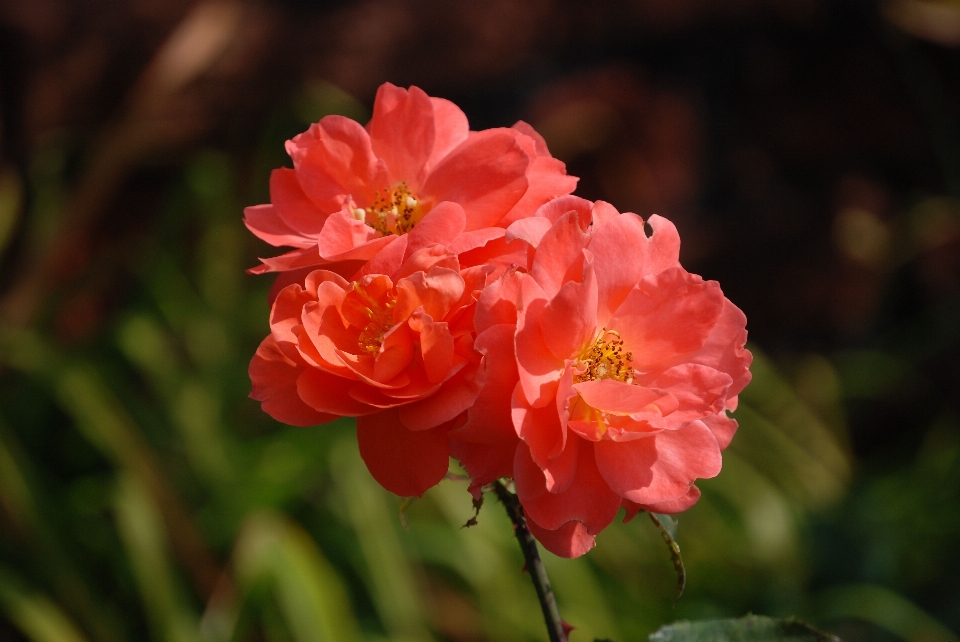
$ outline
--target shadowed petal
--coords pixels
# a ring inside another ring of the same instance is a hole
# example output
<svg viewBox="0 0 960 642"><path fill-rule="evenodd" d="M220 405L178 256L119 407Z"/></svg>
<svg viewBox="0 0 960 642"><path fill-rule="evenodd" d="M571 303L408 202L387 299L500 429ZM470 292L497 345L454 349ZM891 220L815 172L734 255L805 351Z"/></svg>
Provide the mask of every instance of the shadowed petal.
<svg viewBox="0 0 960 642"><path fill-rule="evenodd" d="M297 391L301 399L309 406L319 411L341 416L358 416L377 411L377 408L361 403L349 395L350 389L357 384L355 380L345 378L314 368L308 368L300 376L297 381Z"/></svg>
<svg viewBox="0 0 960 642"><path fill-rule="evenodd" d="M597 283L591 262L584 267L583 282L570 281L564 283L557 294L544 307L539 319L540 327L545 344L556 358L562 360L575 358L587 344L591 343L597 331L597 308L598 296Z"/></svg>
<svg viewBox="0 0 960 642"><path fill-rule="evenodd" d="M526 399L534 406L543 406L552 402L564 363L563 359L558 359L548 348L538 319L547 303L538 286L527 274L521 278L520 306L515 345L520 382Z"/></svg>
<svg viewBox="0 0 960 642"><path fill-rule="evenodd" d="M590 533L597 534L615 519L621 504L621 497L611 490L598 471L594 458L594 444L574 438L570 440L570 444L579 443L579 447L574 449L577 461L571 472L571 480L563 486L558 486L558 491L547 492L543 473L530 456L529 451L522 446L518 447L514 466L517 493L526 514L542 527L553 530L572 520L576 520L584 524Z"/></svg>
<svg viewBox="0 0 960 642"><path fill-rule="evenodd" d="M360 454L374 478L386 489L400 496L422 496L425 491L438 483L445 475L449 467L449 454L447 434L450 425L442 425L432 430L410 431L400 422L398 410L392 409L357 418L357 431Z"/></svg>
<svg viewBox="0 0 960 642"><path fill-rule="evenodd" d="M399 411L401 422L411 430L425 430L456 418L471 407L478 395L483 382L482 373L478 373L479 359L455 372L437 391L419 401L400 407Z"/></svg>
<svg viewBox="0 0 960 642"><path fill-rule="evenodd" d="M269 181L271 202L281 221L307 239L317 239L329 213L338 210L342 203L336 198L330 198L328 207L321 209L305 193L295 170L287 168L279 168L272 171Z"/></svg>
<svg viewBox="0 0 960 642"><path fill-rule="evenodd" d="M437 244L446 246L452 243L462 232L466 223L466 217L463 209L459 204L452 202L443 202L436 206L421 219L407 236L407 248L405 252L405 258L410 257L413 253L422 248Z"/></svg>
<svg viewBox="0 0 960 642"><path fill-rule="evenodd" d="M531 520L527 520L527 526L530 531L539 542L550 552L563 558L576 558L586 553L595 546L595 536L590 534L582 523L575 521L568 522L556 530L544 529Z"/></svg>

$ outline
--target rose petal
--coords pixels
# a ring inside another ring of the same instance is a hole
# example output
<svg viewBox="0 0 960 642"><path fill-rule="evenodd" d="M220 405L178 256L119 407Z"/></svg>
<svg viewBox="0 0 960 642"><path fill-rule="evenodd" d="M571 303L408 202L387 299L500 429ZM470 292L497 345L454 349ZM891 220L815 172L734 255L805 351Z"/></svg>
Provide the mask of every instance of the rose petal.
<svg viewBox="0 0 960 642"><path fill-rule="evenodd" d="M459 203L465 211L468 231L494 226L522 197L527 188L528 182L525 173L531 160L516 139L517 133L504 129L494 129L475 133L441 160L426 179L421 192L436 202L451 201Z"/></svg>
<svg viewBox="0 0 960 642"><path fill-rule="evenodd" d="M582 282L569 281L563 284L557 294L544 307L539 319L540 328L546 346L557 359L563 360L576 357L588 344L592 343L597 330L597 310L598 298L597 281L594 275L592 260L589 265L585 266Z"/></svg>
<svg viewBox="0 0 960 642"><path fill-rule="evenodd" d="M696 421L678 430L660 432L650 436L628 441L601 440L595 444L597 465L601 474L613 491L630 500L642 504L656 504L677 499L689 492L689 485L699 478L709 478L719 473L721 465L720 449L711 431L702 422Z"/></svg>
<svg viewBox="0 0 960 642"><path fill-rule="evenodd" d="M463 231L466 221L466 216L463 209L459 204L450 201L441 203L435 207L422 218L408 235L405 259L421 248L439 244L446 246L453 242Z"/></svg>
<svg viewBox="0 0 960 642"><path fill-rule="evenodd" d="M373 151L387 165L390 184L406 181L415 191L418 187L423 168L430 155L434 144L435 134L434 111L430 98L419 88L413 87L408 91L385 82L378 90L374 104L373 114L367 126Z"/></svg>
<svg viewBox="0 0 960 642"><path fill-rule="evenodd" d="M285 356L272 336L267 336L259 346L249 366L249 374L252 384L250 397L260 402L263 410L276 420L286 424L303 427L326 423L338 418L336 414L320 412L304 403L297 392L297 379L305 368L305 364L297 362Z"/></svg>
<svg viewBox="0 0 960 642"><path fill-rule="evenodd" d="M588 552L595 546L595 536L590 534L584 525L576 521L569 522L555 530L544 529L531 520L527 520L527 526L531 533L550 552L563 558L576 558Z"/></svg>
<svg viewBox="0 0 960 642"><path fill-rule="evenodd" d="M356 384L355 380L345 378L314 368L308 368L303 371L296 382L297 392L303 402L318 411L341 416L359 416L375 412L377 408L361 403L349 395L350 389Z"/></svg>
<svg viewBox="0 0 960 642"><path fill-rule="evenodd" d="M590 533L597 534L615 519L621 504L621 497L612 491L598 471L594 458L594 444L573 437L566 447L575 453L576 463L569 474L571 478L566 484L556 484L556 490L549 492L546 487L544 474L531 457L529 451L522 446L518 447L514 467L517 494L527 515L543 528L554 530L574 519L584 524Z"/></svg>
<svg viewBox="0 0 960 642"><path fill-rule="evenodd" d="M659 362L701 349L719 319L724 298L718 284L688 273L681 268L671 268L659 274L645 277L630 291L609 322L607 327L618 331L626 347L632 352L634 367L639 370L650 370Z"/></svg>
<svg viewBox="0 0 960 642"><path fill-rule="evenodd" d="M255 236L274 246L291 246L299 248L311 247L316 244L313 238L306 238L301 234L288 226L277 214L272 204L245 207L243 223Z"/></svg>
<svg viewBox="0 0 960 642"><path fill-rule="evenodd" d="M326 209L319 208L307 195L302 188L296 171L288 168L280 168L272 171L269 181L270 197L276 214L282 222L302 236L305 241L315 241L321 232L327 217L332 212L340 209L340 201L331 198Z"/></svg>
<svg viewBox="0 0 960 642"><path fill-rule="evenodd" d="M422 496L425 491L438 483L444 476L449 468L448 425L442 425L432 430L420 431L409 431L400 421L398 411L393 409L357 418L357 432L360 454L374 478L386 489L400 496Z"/></svg>
<svg viewBox="0 0 960 642"><path fill-rule="evenodd" d="M559 219L542 238L536 253L530 273L531 277L537 282L548 299L555 296L564 282L574 277L570 272L582 263L583 257L582 253L588 238L580 228L577 212L568 212Z"/></svg>
<svg viewBox="0 0 960 642"><path fill-rule="evenodd" d="M304 192L321 211L332 212L341 208L344 196L350 195L362 207L369 207L376 200L376 191L389 185L389 180L384 163L377 158L373 152L368 132L354 120L338 115L327 116L288 142L286 148L293 161L298 180Z"/></svg>

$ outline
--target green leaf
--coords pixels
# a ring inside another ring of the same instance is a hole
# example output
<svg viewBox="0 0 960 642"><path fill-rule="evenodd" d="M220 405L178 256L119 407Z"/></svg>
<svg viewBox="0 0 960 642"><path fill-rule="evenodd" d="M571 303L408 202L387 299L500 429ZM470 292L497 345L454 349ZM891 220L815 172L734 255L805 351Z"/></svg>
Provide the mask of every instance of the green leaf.
<svg viewBox="0 0 960 642"><path fill-rule="evenodd" d="M794 619L775 619L763 616L749 615L739 619L691 621L682 621L663 627L648 638L649 642L841 642L837 637L817 630L804 622Z"/></svg>

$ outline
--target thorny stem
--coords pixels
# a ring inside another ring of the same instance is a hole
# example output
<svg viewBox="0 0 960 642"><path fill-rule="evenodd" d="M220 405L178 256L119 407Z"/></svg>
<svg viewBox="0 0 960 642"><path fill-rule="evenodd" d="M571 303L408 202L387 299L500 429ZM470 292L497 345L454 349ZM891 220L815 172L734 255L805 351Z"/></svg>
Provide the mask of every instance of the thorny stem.
<svg viewBox="0 0 960 642"><path fill-rule="evenodd" d="M500 482L496 481L493 486L498 498L504 506L514 526L514 530L526 563L526 568L532 580L538 596L548 631L550 642L569 642L563 621L559 613L555 597L538 551L535 539L527 527L522 508L516 496L512 493Z"/></svg>

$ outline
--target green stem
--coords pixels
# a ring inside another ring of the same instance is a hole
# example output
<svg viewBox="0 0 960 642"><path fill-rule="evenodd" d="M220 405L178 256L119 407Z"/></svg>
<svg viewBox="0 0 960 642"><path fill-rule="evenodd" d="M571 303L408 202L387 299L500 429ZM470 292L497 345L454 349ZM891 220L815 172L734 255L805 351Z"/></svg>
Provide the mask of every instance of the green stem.
<svg viewBox="0 0 960 642"><path fill-rule="evenodd" d="M498 480L492 485L499 499L504 506L514 526L514 530L526 563L526 568L533 582L544 616L550 642L568 642L568 637L547 574L540 557L535 539L527 527L520 501Z"/></svg>

